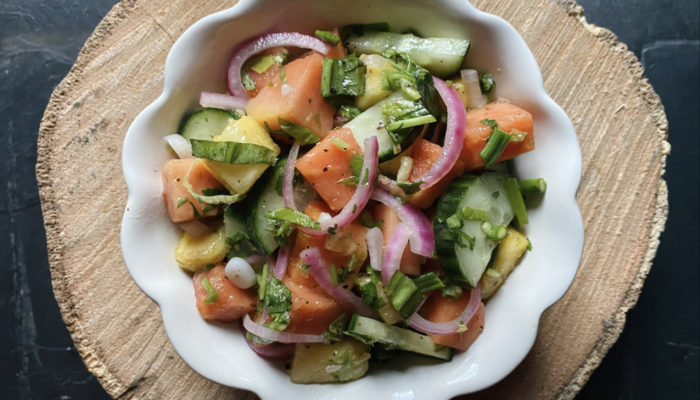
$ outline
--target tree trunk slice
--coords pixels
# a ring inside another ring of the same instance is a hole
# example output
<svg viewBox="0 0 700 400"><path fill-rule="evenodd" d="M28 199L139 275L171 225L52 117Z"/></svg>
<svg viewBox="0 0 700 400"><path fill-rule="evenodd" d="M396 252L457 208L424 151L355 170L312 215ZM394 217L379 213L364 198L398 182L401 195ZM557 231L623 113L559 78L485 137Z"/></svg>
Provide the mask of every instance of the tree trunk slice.
<svg viewBox="0 0 700 400"><path fill-rule="evenodd" d="M230 0L200 0L195 8L186 0L121 1L108 14L87 41L71 71L52 94L39 131L37 173L47 235L47 244L54 291L64 319L84 363L114 398L201 398L256 399L255 394L214 384L193 371L178 357L164 332L159 308L136 287L124 266L120 246L120 223L127 195L122 173L120 152L125 132L136 115L162 92L165 58L175 38L199 18L232 5ZM474 0L474 6L507 19L523 36L540 64L547 92L566 110L576 129L583 156L583 174L577 198L584 220L586 240L579 272L567 294L543 314L534 348L520 366L502 382L471 397L475 398L544 399L573 399L623 329L627 311L634 306L651 265L667 215L667 189L662 177L670 147L666 140L667 124L661 101L648 82L636 57L610 31L587 24L581 7L573 1L533 0L524 4L516 0Z"/></svg>

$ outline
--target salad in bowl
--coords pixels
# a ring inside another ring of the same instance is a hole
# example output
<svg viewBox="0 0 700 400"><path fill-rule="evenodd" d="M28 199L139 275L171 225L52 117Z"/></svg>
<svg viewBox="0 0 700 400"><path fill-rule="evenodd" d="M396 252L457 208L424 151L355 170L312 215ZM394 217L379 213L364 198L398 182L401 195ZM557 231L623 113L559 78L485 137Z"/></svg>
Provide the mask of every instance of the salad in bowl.
<svg viewBox="0 0 700 400"><path fill-rule="evenodd" d="M551 147L551 124L571 128L559 107L524 99L541 97L542 88L510 98L512 80L499 64L472 61L471 50L480 48L477 35L424 34L421 25L367 20L363 23L295 27L275 26L262 33L240 38L226 53L227 66L219 71L225 87L213 87L194 79L169 94L167 70L165 102L181 104L166 111L166 104L152 105L150 113L167 114L172 130L147 140L157 155L147 157L161 181L144 196L133 189L133 183L153 180L133 175L129 145L140 126L138 117L125 140L124 165L130 192L122 235L125 259L138 284L161 305L167 330L177 350L198 372L220 382L265 393L255 381L264 369L278 383L285 376L299 388L312 388L321 397L350 395L345 386L368 388L384 381L382 392L394 397L405 389L395 385L404 369L425 371L410 386L410 398L425 390L423 378L440 375L447 385L445 396L483 388L503 376L523 358L494 355L490 366L485 352L504 338L504 325L516 328L528 320L534 329L540 312L567 288L580 256L580 243L552 246L550 198L576 213L561 217L572 222L571 232L581 227L574 197L578 176L558 188L563 174L551 174L534 156L540 148L538 118L550 121L542 127L545 148ZM560 279L548 296L520 301L502 295L520 275L542 271L522 272L541 245L553 260L568 247L569 281ZM261 12L274 2L242 3L240 14ZM139 257L153 259L168 272L143 271ZM140 237L166 252L144 255ZM508 353L523 356L522 347L501 343ZM197 94L198 104L185 105L186 93ZM157 214L144 218L147 208ZM198 347L187 343L199 337ZM152 195L158 187L162 197Z"/></svg>

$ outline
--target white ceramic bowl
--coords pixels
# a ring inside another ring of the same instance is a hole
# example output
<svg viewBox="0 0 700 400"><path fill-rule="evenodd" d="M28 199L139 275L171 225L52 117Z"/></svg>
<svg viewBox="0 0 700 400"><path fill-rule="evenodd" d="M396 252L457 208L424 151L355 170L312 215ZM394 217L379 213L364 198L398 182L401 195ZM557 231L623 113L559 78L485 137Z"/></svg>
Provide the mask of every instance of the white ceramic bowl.
<svg viewBox="0 0 700 400"><path fill-rule="evenodd" d="M188 29L172 47L166 62L164 89L160 97L140 113L127 132L123 148L123 165L129 196L122 224L121 240L124 258L129 271L140 288L160 306L166 331L177 352L198 373L221 384L251 390L263 398L308 399L354 399L370 396L374 399L444 399L485 388L502 379L518 365L533 345L541 313L563 295L573 280L583 247L583 227L575 196L581 173L580 151L572 125L564 112L545 92L536 61L518 33L504 20L477 10L464 0L391 0L315 1L242 0L233 7L202 19ZM180 230L168 220L161 194L160 168L170 156L163 143L163 137L176 131L183 115L196 108L200 90L225 91L226 68L235 45L246 38L268 31L288 31L311 32L315 29L387 20L395 29L414 28L423 35L471 38L472 46L467 59L467 66L493 72L497 82L497 94L533 113L537 149L516 159L516 170L521 178L544 177L549 184L545 199L538 208L530 210L527 232L534 246L497 294L487 303L484 332L466 353L457 354L451 362L443 363L416 357L371 370L365 378L347 384L293 385L281 366L258 357L245 344L237 324L227 326L208 323L201 319L196 309L191 278L176 265L173 254Z"/></svg>

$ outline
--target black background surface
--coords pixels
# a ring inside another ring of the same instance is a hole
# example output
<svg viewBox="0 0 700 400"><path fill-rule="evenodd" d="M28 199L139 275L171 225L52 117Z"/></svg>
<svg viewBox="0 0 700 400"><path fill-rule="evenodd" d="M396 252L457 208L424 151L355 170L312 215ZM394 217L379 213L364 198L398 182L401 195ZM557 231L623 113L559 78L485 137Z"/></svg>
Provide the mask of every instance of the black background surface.
<svg viewBox="0 0 700 400"><path fill-rule="evenodd" d="M52 291L47 260L45 237L35 175L36 141L39 123L52 90L68 72L85 40L100 20L114 4L115 0L1 0L0 5L0 155L0 219L0 260L5 260L0 267L0 399L100 399L108 397L97 381L86 369L76 351L61 318ZM655 261L637 305L629 314L624 332L578 397L584 399L700 399L699 293L698 160L700 125L700 64L699 9L698 0L579 0L589 21L612 30L640 59L646 68L646 74L662 99L670 124L669 137L672 147L665 176L670 190L670 214Z"/></svg>

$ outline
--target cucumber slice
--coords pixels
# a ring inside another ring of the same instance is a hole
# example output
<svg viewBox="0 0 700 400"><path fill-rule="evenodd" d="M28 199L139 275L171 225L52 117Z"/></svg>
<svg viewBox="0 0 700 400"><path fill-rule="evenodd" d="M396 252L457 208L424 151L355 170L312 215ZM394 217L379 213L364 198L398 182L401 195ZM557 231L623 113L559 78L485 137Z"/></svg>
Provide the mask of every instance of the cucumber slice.
<svg viewBox="0 0 700 400"><path fill-rule="evenodd" d="M246 223L245 210L235 205L233 205L226 208L224 215L224 229L226 241L231 247L227 255L228 258L239 257L244 258L259 252L255 245L251 241Z"/></svg>
<svg viewBox="0 0 700 400"><path fill-rule="evenodd" d="M189 140L191 139L210 140L222 133L232 120L237 120L240 118L236 113L226 110L211 108L207 108L196 112L187 118L181 130L180 134Z"/></svg>
<svg viewBox="0 0 700 400"><path fill-rule="evenodd" d="M344 125L344 128L348 128L352 130L354 138L359 146L363 147L365 139L372 136L377 136L379 151L378 149L379 162L383 162L391 159L401 153L402 148L408 147L415 139L418 135L408 135L402 143L394 143L386 128L387 124L387 118L382 112L383 106L396 100L402 99L407 100L401 91L397 91L388 97L375 104Z"/></svg>
<svg viewBox="0 0 700 400"><path fill-rule="evenodd" d="M508 225L514 217L506 193L505 183L508 175L500 173L485 173L479 176L464 175L452 182L438 202L437 207L437 214L434 225L436 252L441 266L446 275L456 284L473 288L477 284L488 264L494 249L499 243L487 238L481 227L483 221L477 220L468 220L461 216L461 211L468 207L477 210L482 210L488 212L488 221L493 225ZM455 240L455 229L473 240L473 248L463 241ZM462 227L455 228L448 227L448 218L457 215Z"/></svg>
<svg viewBox="0 0 700 400"><path fill-rule="evenodd" d="M453 353L452 349L448 347L436 345L429 336L417 333L417 332L383 323L373 319L360 316L355 314L350 319L346 334L357 338L366 343L380 343L401 350L420 354L445 360L451 360Z"/></svg>
<svg viewBox="0 0 700 400"><path fill-rule="evenodd" d="M254 241L264 254L270 255L280 246L274 235L275 224L265 217L265 214L276 209L284 208L284 201L281 190L286 158L283 158L278 161L274 168L269 169L259 180L253 187L248 198L247 219L248 230Z"/></svg>
<svg viewBox="0 0 700 400"><path fill-rule="evenodd" d="M359 55L364 54L380 54L388 49L393 49L399 52L407 54L414 62L423 67L438 77L448 77L458 72L461 68L470 45L470 40L450 38L421 38L409 33L405 34L386 32L367 32L359 36L352 36L346 39L345 44L349 52L353 52Z"/></svg>

